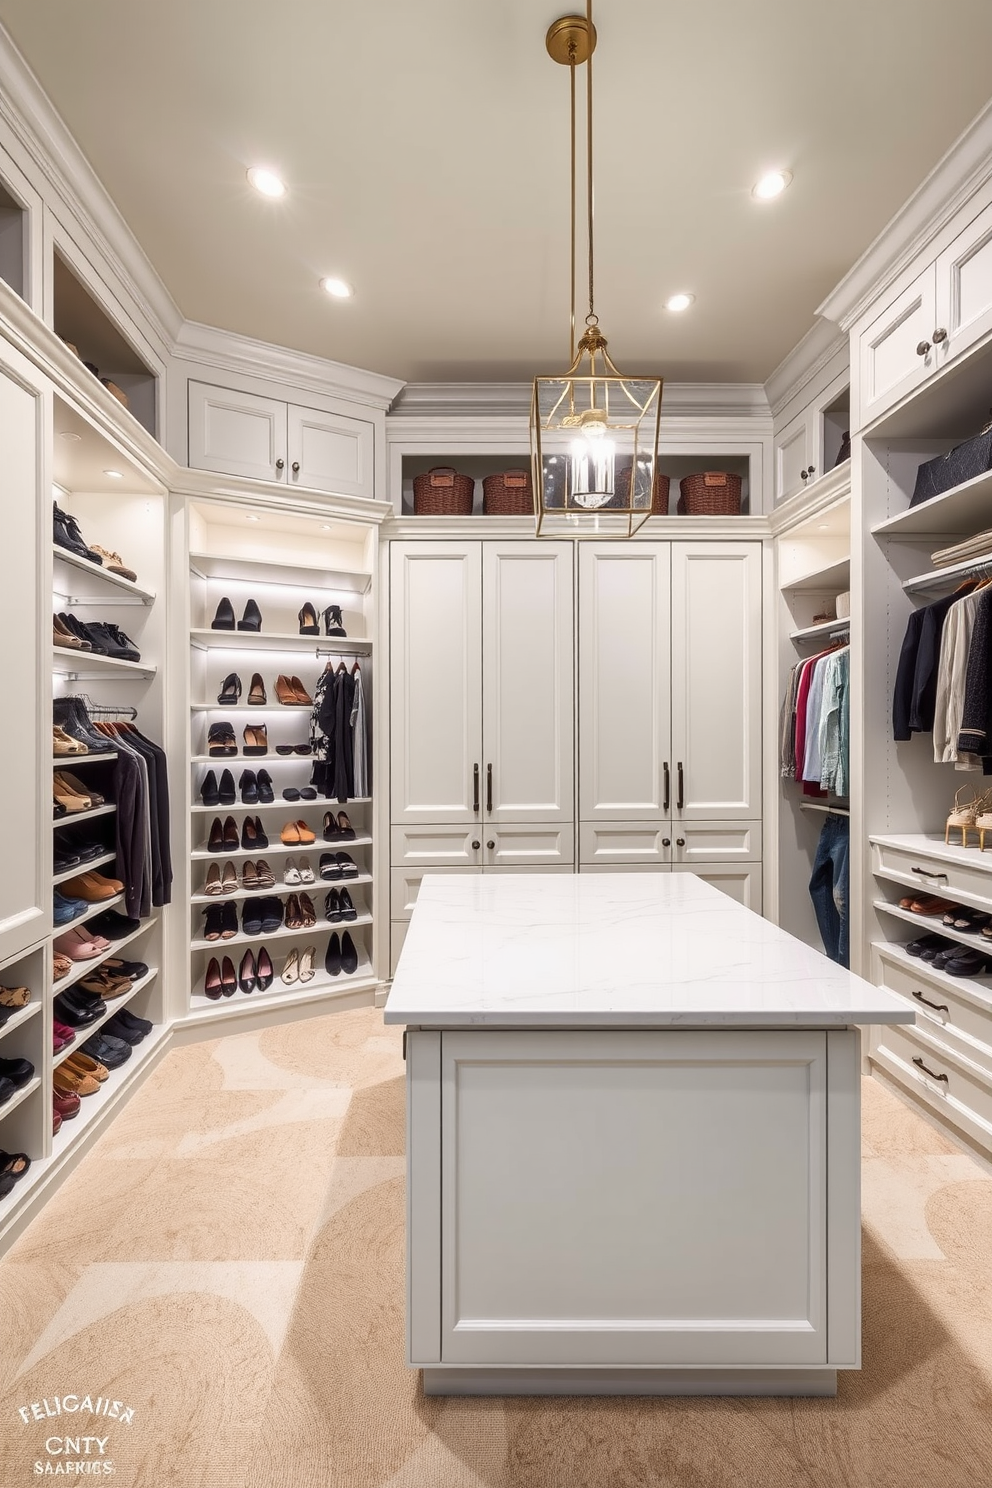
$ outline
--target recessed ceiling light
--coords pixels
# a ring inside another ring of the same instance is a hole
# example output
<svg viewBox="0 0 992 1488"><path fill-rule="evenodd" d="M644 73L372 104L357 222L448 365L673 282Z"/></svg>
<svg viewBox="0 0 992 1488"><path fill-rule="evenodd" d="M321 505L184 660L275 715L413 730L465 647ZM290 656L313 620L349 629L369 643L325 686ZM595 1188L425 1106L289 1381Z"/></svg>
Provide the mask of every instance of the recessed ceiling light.
<svg viewBox="0 0 992 1488"><path fill-rule="evenodd" d="M760 200L768 200L773 199L782 194L792 181L792 173L784 170L777 170L765 174L753 187L752 193L754 197Z"/></svg>
<svg viewBox="0 0 992 1488"><path fill-rule="evenodd" d="M68 441L75 442L81 442L82 436L77 432L69 430L60 431L60 437Z"/></svg>
<svg viewBox="0 0 992 1488"><path fill-rule="evenodd" d="M123 473L120 471L115 469L107 468L103 472L107 477L114 479L123 479Z"/></svg>
<svg viewBox="0 0 992 1488"><path fill-rule="evenodd" d="M258 522L261 520L259 516L255 515L246 515L246 520L252 522Z"/></svg>
<svg viewBox="0 0 992 1488"><path fill-rule="evenodd" d="M334 277L325 277L320 280L320 287L330 296L343 299L352 297L354 291L352 286L342 279Z"/></svg>
<svg viewBox="0 0 992 1488"><path fill-rule="evenodd" d="M260 194L273 199L282 197L286 192L286 185L275 171L267 167L252 167L247 172L247 178L249 182Z"/></svg>
<svg viewBox="0 0 992 1488"><path fill-rule="evenodd" d="M320 530L324 531L328 531L332 530L331 524L320 524Z"/></svg>
<svg viewBox="0 0 992 1488"><path fill-rule="evenodd" d="M680 312L685 310L691 306L696 297L690 293L682 292L670 296L665 302L665 308L670 311L675 312Z"/></svg>

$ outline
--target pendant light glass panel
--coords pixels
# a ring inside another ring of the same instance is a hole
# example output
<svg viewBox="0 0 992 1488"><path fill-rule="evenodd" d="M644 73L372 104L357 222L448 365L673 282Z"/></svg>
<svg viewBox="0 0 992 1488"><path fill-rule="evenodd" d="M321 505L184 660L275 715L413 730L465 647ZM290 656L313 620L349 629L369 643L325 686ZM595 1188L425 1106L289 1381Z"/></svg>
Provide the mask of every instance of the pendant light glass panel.
<svg viewBox="0 0 992 1488"><path fill-rule="evenodd" d="M535 378L531 419L533 478L538 536L609 537L632 536L650 515L657 453L662 383L658 380L606 375L582 375L570 372L564 376Z"/></svg>

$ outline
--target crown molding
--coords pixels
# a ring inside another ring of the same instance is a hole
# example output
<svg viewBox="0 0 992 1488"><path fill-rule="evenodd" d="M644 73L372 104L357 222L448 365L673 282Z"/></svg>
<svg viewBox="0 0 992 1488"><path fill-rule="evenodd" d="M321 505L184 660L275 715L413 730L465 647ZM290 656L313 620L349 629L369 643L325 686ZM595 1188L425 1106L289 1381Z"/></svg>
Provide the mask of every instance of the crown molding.
<svg viewBox="0 0 992 1488"><path fill-rule="evenodd" d="M173 349L174 356L180 360L241 375L268 378L326 396L362 403L383 411L388 409L405 385L403 381L192 321L184 321L179 329Z"/></svg>
<svg viewBox="0 0 992 1488"><path fill-rule="evenodd" d="M992 178L992 102L972 122L819 307L817 313L847 331L879 295L905 269L980 187Z"/></svg>
<svg viewBox="0 0 992 1488"><path fill-rule="evenodd" d="M142 310L145 319L167 354L183 321L181 311L126 222L6 30L0 24L0 116L49 188L47 199L62 203L69 221L78 221L100 252L108 268Z"/></svg>
<svg viewBox="0 0 992 1488"><path fill-rule="evenodd" d="M390 421L429 418L473 417L498 418L529 417L533 384L528 382L459 383L450 382L407 383L390 412ZM662 398L662 423L668 414L684 417L711 417L715 416L766 419L770 416L764 387L755 383L668 383L664 384Z"/></svg>
<svg viewBox="0 0 992 1488"><path fill-rule="evenodd" d="M802 339L774 370L764 384L764 389L772 415L777 418L784 407L818 376L841 351L849 354L847 339L841 330L829 320L818 319Z"/></svg>

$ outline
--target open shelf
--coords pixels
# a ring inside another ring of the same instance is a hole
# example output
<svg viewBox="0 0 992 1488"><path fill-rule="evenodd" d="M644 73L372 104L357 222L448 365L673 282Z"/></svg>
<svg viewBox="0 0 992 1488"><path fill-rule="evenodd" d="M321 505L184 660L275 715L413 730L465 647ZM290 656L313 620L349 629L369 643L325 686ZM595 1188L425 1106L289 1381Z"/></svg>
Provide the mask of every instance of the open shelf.
<svg viewBox="0 0 992 1488"><path fill-rule="evenodd" d="M158 669L143 662L136 662L53 645L53 672L79 680L109 680L117 672L139 679L152 679Z"/></svg>
<svg viewBox="0 0 992 1488"><path fill-rule="evenodd" d="M53 544L53 559L67 565L99 580L146 605L153 603L156 597L153 592L104 568L74 554L57 544ZM60 591L56 580L56 594L65 601L66 607L70 607L77 597ZM105 602L108 606L114 604L114 598L108 594Z"/></svg>
<svg viewBox="0 0 992 1488"><path fill-rule="evenodd" d="M987 953L992 961L992 942L973 932L969 934L943 925L941 916L924 916L902 908L897 904L881 899L874 899L873 906L877 911L888 914L918 928L918 933L913 939L929 934L937 934L949 940L978 949L987 949ZM932 964L906 954L906 960L917 962L928 974L935 970ZM903 954L901 947L894 944L893 948ZM968 979L951 978L955 982Z"/></svg>
<svg viewBox="0 0 992 1488"><path fill-rule="evenodd" d="M933 979L938 983L943 983L950 990L977 992L992 1003L992 976L972 977L960 977L952 976L930 964L908 954L903 946L896 942L877 941L872 943L872 949L891 957L907 970L917 973L923 972L927 979ZM928 927L924 933L930 933L932 927ZM944 934L942 929L932 932Z"/></svg>
<svg viewBox="0 0 992 1488"><path fill-rule="evenodd" d="M803 642L809 640L826 639L835 634L849 633L850 629L850 619L835 619L822 622L790 632L789 639L795 642Z"/></svg>
<svg viewBox="0 0 992 1488"><path fill-rule="evenodd" d="M10 1114L20 1105L39 1089L41 1085L41 1079L36 1074L29 1082L0 1106L0 1122Z"/></svg>
<svg viewBox="0 0 992 1488"><path fill-rule="evenodd" d="M850 587L850 556L810 571L781 585L782 592L807 591L831 591L842 592Z"/></svg>
<svg viewBox="0 0 992 1488"><path fill-rule="evenodd" d="M72 773L81 765L102 762L114 762L118 759L117 751L103 751L99 752L93 752L83 755L67 755L53 758L53 768L59 768L67 770Z"/></svg>
<svg viewBox="0 0 992 1488"><path fill-rule="evenodd" d="M147 974L137 980L130 989L119 996L107 1001L106 1011L97 1019L83 1027L75 1029L76 1040L53 1056L53 1070L76 1051L121 1009L126 1007L132 998L155 980L159 973L158 967L149 967Z"/></svg>
<svg viewBox="0 0 992 1488"><path fill-rule="evenodd" d="M191 572L198 577L313 590L328 594L342 593L365 595L371 584L371 576L368 572L316 567L312 565L247 559L200 552L190 552L189 559Z"/></svg>
<svg viewBox="0 0 992 1488"><path fill-rule="evenodd" d="M316 882L292 885L278 882L272 887L263 889L238 889L232 892L208 895L201 892L194 892L190 900L191 904L206 906L213 904L222 904L227 901L242 901L270 896L286 897L294 893L307 893L314 900L332 890L355 886L371 884L372 875L363 873L347 879L325 880L318 877Z"/></svg>
<svg viewBox="0 0 992 1488"><path fill-rule="evenodd" d="M152 436L156 434L156 376L107 313L56 250L53 268L53 318L55 332L75 349L81 361L97 365L99 376L115 383L128 398L127 410Z"/></svg>
<svg viewBox="0 0 992 1488"><path fill-rule="evenodd" d="M871 528L873 535L890 536L930 535L934 537L968 535L992 525L992 471L988 471L940 495L895 515Z"/></svg>
<svg viewBox="0 0 992 1488"><path fill-rule="evenodd" d="M954 588L965 578L984 569L992 573L992 550L982 558L971 559L964 562L928 571L904 581L902 587L907 594L922 593L941 593Z"/></svg>
<svg viewBox="0 0 992 1488"><path fill-rule="evenodd" d="M191 807L191 812L219 816L245 813L252 815L259 813L280 811L291 815L293 811L308 809L330 810L334 808L346 814L348 806L356 806L370 803L371 797L354 797L341 806L332 798L319 797L315 800L286 801L279 799L271 803L248 804L241 802L232 803L228 805L210 806L195 803ZM347 840L341 839L335 844L343 850L347 850Z"/></svg>
<svg viewBox="0 0 992 1488"><path fill-rule="evenodd" d="M109 851L99 857L91 860L82 861L77 865L54 875L53 880L53 886L57 888L61 884L77 876L96 870L105 865L114 861L116 856L115 851Z"/></svg>
<svg viewBox="0 0 992 1488"><path fill-rule="evenodd" d="M17 1011L0 1027L0 1040L21 1026L35 1015L41 1011L42 1005L41 1001L32 1001Z"/></svg>
<svg viewBox="0 0 992 1488"><path fill-rule="evenodd" d="M22 204L0 182L0 276L20 298L25 298L26 284L25 265L27 214Z"/></svg>
<svg viewBox="0 0 992 1488"><path fill-rule="evenodd" d="M227 954L227 948L249 948L267 944L271 941L298 940L336 932L342 934L372 923L372 915L360 914L357 920L330 923L320 916L315 925L295 929L287 928L284 924L274 931L260 931L255 934L246 934L241 931L234 937L212 941L201 939L191 940L190 951L202 951L217 956Z"/></svg>
<svg viewBox="0 0 992 1488"><path fill-rule="evenodd" d="M58 936L83 925L96 916L106 910L115 909L123 902L125 895L121 892L105 900L90 905L88 909L83 913L66 922L53 925L52 935Z"/></svg>
<svg viewBox="0 0 992 1488"><path fill-rule="evenodd" d="M208 651L213 649L234 650L247 653L269 651L299 654L319 651L321 655L331 651L345 654L370 654L373 643L368 639L346 637L302 636L289 633L273 634L231 631L220 631L199 627L190 631L191 645L195 648Z"/></svg>
<svg viewBox="0 0 992 1488"><path fill-rule="evenodd" d="M312 754L304 755L292 754L283 756L275 752L274 745L266 756L246 756L239 754L222 756L194 755L189 758L192 766L210 766L218 774L225 768L232 770L268 768L273 764L286 765L293 764L311 766L317 757ZM297 803L284 803L289 806Z"/></svg>
<svg viewBox="0 0 992 1488"><path fill-rule="evenodd" d="M348 975L342 972L338 977L330 977L319 963L314 978L306 983L283 984L278 973L271 988L263 993L244 994L238 991L233 998L209 999L198 989L190 998L190 1008L204 1011L229 1005L239 998L241 1007L245 1005L244 1000L248 995L253 1006L267 1007L293 1001L303 1002L318 998L324 1000L329 992L348 994L372 988L378 985L373 975L370 962L363 956L355 973Z"/></svg>
<svg viewBox="0 0 992 1488"><path fill-rule="evenodd" d="M372 837L360 835L357 839L347 842L327 842L318 837L315 843L305 844L285 845L278 841L271 843L267 848L226 849L222 852L211 852L204 848L194 848L190 855L192 861L222 861L230 859L249 857L253 859L269 855L295 854L304 856L329 851L345 851L350 853L355 848L372 845ZM342 884L346 886L349 880L327 881L329 887Z"/></svg>
<svg viewBox="0 0 992 1488"><path fill-rule="evenodd" d="M53 983L53 992L57 993L65 990L87 975L89 971L98 967L105 961L121 956L123 950L147 930L157 923L158 915L153 915L144 920L138 928L111 944L110 948L93 958L73 963L72 971L64 978ZM73 927L59 927L58 934Z"/></svg>
<svg viewBox="0 0 992 1488"><path fill-rule="evenodd" d="M192 712L218 712L222 714L244 714L260 716L267 714L283 715L298 712L310 713L313 704L281 704L277 702L268 702L263 705L240 703L235 705L204 702L196 702L189 704ZM264 756L254 756L258 759L264 759Z"/></svg>
<svg viewBox="0 0 992 1488"><path fill-rule="evenodd" d="M53 828L56 829L115 813L117 808L115 803L107 803L103 805L80 812L68 812L63 816L53 820ZM71 774L71 768L67 764L64 768L69 768Z"/></svg>

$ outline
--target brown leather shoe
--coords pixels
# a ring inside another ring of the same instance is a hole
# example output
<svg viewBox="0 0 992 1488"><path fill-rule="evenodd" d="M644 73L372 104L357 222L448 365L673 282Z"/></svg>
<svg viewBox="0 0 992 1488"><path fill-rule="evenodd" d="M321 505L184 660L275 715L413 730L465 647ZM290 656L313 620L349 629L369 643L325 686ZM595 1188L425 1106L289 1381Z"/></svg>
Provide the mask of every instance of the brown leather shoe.
<svg viewBox="0 0 992 1488"><path fill-rule="evenodd" d="M89 1074L81 1073L65 1068L65 1062L53 1070L53 1084L56 1091L60 1094L74 1094L80 1096L86 1096L96 1093L99 1089L99 1082Z"/></svg>
<svg viewBox="0 0 992 1488"><path fill-rule="evenodd" d="M82 781L67 770L63 769L59 773L62 779L76 795L89 797L94 808L106 804L106 797L87 783Z"/></svg>
<svg viewBox="0 0 992 1488"><path fill-rule="evenodd" d="M53 644L58 647L83 651L92 651L92 644L73 634L57 616L53 614Z"/></svg>
<svg viewBox="0 0 992 1488"><path fill-rule="evenodd" d="M262 675L256 672L252 675L247 703L254 706L265 706L267 701L266 692Z"/></svg>
<svg viewBox="0 0 992 1488"><path fill-rule="evenodd" d="M120 880L107 878L94 870L64 881L60 886L60 891L67 897L80 899L90 903L96 903L111 899L123 891L123 884Z"/></svg>
<svg viewBox="0 0 992 1488"><path fill-rule="evenodd" d="M301 680L297 676L293 675L290 679L290 684L296 695L296 702L301 705L312 706L313 699L308 693Z"/></svg>
<svg viewBox="0 0 992 1488"><path fill-rule="evenodd" d="M80 1051L76 1051L63 1062L61 1067L70 1069L73 1073L83 1077L91 1077L102 1084L109 1076L109 1070L102 1063Z"/></svg>
<svg viewBox="0 0 992 1488"><path fill-rule="evenodd" d="M274 685L278 702L285 706L298 706L301 702L290 678L283 674L278 675Z"/></svg>
<svg viewBox="0 0 992 1488"><path fill-rule="evenodd" d="M59 771L55 771L53 775L53 798L70 813L81 812L91 809L92 803L90 795L80 795L72 789Z"/></svg>

